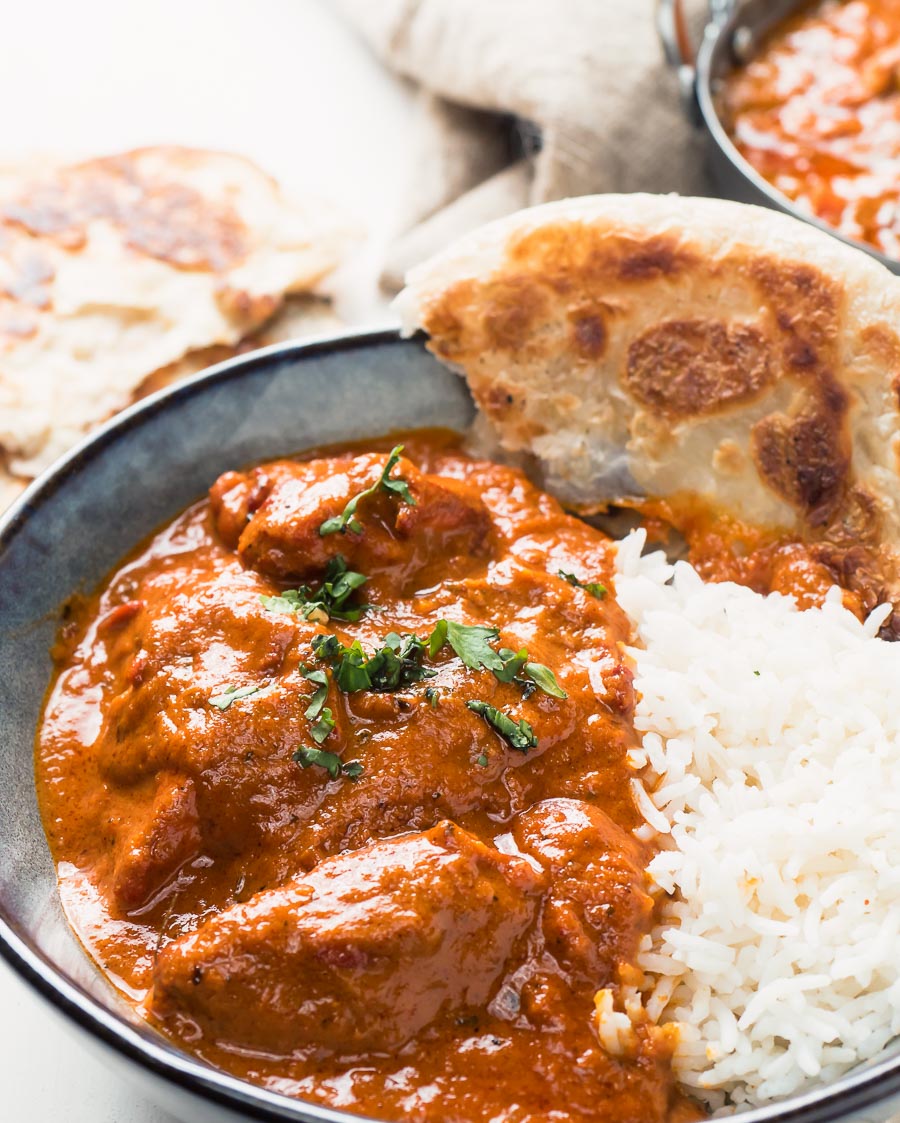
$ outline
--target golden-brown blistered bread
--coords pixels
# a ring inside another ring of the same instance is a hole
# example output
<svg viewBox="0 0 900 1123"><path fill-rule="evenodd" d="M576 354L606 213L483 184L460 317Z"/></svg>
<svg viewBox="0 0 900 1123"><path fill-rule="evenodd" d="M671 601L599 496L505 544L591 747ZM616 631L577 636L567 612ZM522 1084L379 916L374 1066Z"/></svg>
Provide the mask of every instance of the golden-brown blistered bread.
<svg viewBox="0 0 900 1123"><path fill-rule="evenodd" d="M782 538L814 543L819 556L868 609L883 598L900 605L900 281L873 259L796 220L754 207L717 200L641 195L609 195L562 201L519 213L475 232L414 271L398 301L407 328L424 327L433 353L465 374L476 402L505 450L530 456L548 488L570 503L597 508L607 503L664 501L676 522L730 523L729 535L758 541Z"/></svg>
<svg viewBox="0 0 900 1123"><path fill-rule="evenodd" d="M0 170L0 458L16 476L33 476L94 424L130 402L146 378L201 349L236 344L274 316L288 293L306 291L338 263L349 233L328 204L286 200L275 182L246 159L229 154L165 146L132 151L68 166Z"/></svg>

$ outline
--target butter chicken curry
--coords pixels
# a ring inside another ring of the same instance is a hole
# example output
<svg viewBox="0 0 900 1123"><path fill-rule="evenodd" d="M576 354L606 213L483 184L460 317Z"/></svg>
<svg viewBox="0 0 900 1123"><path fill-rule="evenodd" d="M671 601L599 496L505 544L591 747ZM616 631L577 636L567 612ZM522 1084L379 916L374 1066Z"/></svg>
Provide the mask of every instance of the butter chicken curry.
<svg viewBox="0 0 900 1123"><path fill-rule="evenodd" d="M68 916L103 971L165 1035L208 1062L279 1092L383 1119L666 1121L701 1117L673 1086L670 1033L637 1021L632 1042L610 1053L598 1031L594 997L600 989L621 1008L623 990L638 980L634 957L654 914L643 870L653 851L630 833L642 821L631 796L633 680L621 654L628 627L612 596L613 543L506 467L470 459L446 435L426 432L389 453L385 442L223 475L209 494L140 548L95 596L72 604L55 652L58 668L38 738L38 786Z"/></svg>

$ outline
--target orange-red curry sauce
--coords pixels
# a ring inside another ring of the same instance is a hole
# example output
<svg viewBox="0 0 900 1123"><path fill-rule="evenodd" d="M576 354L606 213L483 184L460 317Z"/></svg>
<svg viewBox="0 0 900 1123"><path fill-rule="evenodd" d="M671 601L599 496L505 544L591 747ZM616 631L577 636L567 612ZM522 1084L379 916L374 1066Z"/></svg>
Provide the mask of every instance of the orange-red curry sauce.
<svg viewBox="0 0 900 1123"><path fill-rule="evenodd" d="M795 202L847 236L867 243L892 257L900 258L900 0L820 0L781 23L767 36L753 59L727 79L720 104L723 120L740 152L766 180Z"/></svg>
<svg viewBox="0 0 900 1123"><path fill-rule="evenodd" d="M466 458L445 436L414 435L390 475L408 488L378 485L387 462L384 442L304 462L284 461L221 477L210 494L145 543L94 596L75 604L55 651L58 667L36 746L39 793L68 916L94 959L159 1028L194 1055L273 1090L380 1118L446 1121L604 1120L639 1123L701 1117L673 1086L667 1035L640 1025L630 1053L612 1057L602 1047L594 1021L595 990L635 982L635 952L653 917L643 870L652 852L630 834L641 819L631 799L626 753L634 745L632 676L620 652L628 624L612 597L612 543L508 468ZM341 688L342 652L358 639L367 656L383 648L390 633L428 638L440 619L495 629L482 641L550 669L566 698L538 689L524 666L510 682L491 669L467 667L450 643L406 653L408 678L394 688ZM339 554L367 581L342 601L357 621L262 599L305 585L310 602ZM319 533L355 496L373 486L342 533ZM496 707L511 723L500 731L468 701Z"/></svg>

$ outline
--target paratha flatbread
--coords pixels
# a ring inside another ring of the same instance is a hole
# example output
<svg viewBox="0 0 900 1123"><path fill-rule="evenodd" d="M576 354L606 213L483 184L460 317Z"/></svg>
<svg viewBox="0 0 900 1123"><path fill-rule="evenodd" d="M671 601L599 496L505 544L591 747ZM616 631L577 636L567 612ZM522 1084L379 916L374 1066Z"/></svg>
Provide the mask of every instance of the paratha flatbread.
<svg viewBox="0 0 900 1123"><path fill-rule="evenodd" d="M343 323L335 314L331 302L326 299L308 294L295 294L287 297L278 312L257 331L232 345L221 344L193 351L176 362L154 372L142 382L135 392L135 397L139 399L182 380L225 360L277 343L292 341L308 336L334 333L341 330Z"/></svg>
<svg viewBox="0 0 900 1123"><path fill-rule="evenodd" d="M766 210L718 200L633 195L587 197L530 209L477 231L413 272L398 302L408 328L424 327L433 353L465 374L477 404L506 450L532 457L548 487L570 503L592 506L665 500L674 524L721 523L736 548L766 538L810 542L866 609L881 599L900 604L900 281L871 258L796 220ZM886 630L898 631L897 613Z"/></svg>
<svg viewBox="0 0 900 1123"><path fill-rule="evenodd" d="M275 343L291 341L305 336L332 333L340 330L343 324L334 313L330 300L305 294L288 296L277 313L256 332L233 345L220 344L191 352L178 361L152 373L134 392L134 398L139 399L184 379L222 361ZM0 462L0 514L14 501L30 482L28 478L12 475Z"/></svg>
<svg viewBox="0 0 900 1123"><path fill-rule="evenodd" d="M43 172L25 183L5 169L0 177L0 446L13 473L32 476L97 422L129 403L145 378L197 350L219 345L231 347L274 315L287 293L306 291L337 264L349 236L344 223L327 205L287 202L272 179L238 156L174 147L148 148Z"/></svg>

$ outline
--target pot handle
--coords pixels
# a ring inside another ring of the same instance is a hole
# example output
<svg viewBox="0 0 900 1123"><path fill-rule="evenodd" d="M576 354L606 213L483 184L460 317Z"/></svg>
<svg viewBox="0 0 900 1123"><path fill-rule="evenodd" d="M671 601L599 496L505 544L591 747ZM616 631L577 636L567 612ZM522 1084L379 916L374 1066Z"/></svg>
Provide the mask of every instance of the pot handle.
<svg viewBox="0 0 900 1123"><path fill-rule="evenodd" d="M702 122L696 92L695 51L690 39L682 0L656 0L656 25L667 63L676 70L681 100L691 122L697 126ZM722 27L730 17L735 6L736 0L709 0L709 20L706 31L715 31Z"/></svg>

